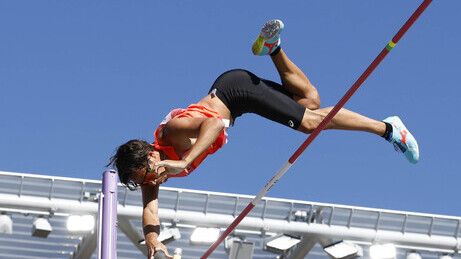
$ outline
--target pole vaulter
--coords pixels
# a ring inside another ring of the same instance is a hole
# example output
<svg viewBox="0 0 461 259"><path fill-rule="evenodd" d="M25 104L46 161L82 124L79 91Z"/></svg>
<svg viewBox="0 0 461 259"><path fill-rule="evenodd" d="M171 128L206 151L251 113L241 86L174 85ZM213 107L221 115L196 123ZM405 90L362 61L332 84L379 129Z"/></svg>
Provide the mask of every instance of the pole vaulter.
<svg viewBox="0 0 461 259"><path fill-rule="evenodd" d="M345 104L374 70L398 42L433 0L424 0L422 4L417 9L387 45L352 86L336 105L304 142L269 182L265 186L223 233L218 239L205 253L200 259L206 259L219 245L236 227L248 214L255 206L285 173L325 127L330 121Z"/></svg>

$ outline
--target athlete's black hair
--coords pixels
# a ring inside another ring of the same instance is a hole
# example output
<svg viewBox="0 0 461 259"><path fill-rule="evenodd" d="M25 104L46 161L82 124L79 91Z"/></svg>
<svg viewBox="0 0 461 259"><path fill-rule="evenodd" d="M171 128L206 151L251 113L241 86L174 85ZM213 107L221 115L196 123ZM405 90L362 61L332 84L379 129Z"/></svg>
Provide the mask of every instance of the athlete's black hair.
<svg viewBox="0 0 461 259"><path fill-rule="evenodd" d="M108 167L112 165L116 167L121 183L127 184L132 173L139 169L147 166L148 155L150 151L154 151L154 147L146 141L137 139L133 139L120 146L117 150L115 155L111 157L110 162L105 166Z"/></svg>

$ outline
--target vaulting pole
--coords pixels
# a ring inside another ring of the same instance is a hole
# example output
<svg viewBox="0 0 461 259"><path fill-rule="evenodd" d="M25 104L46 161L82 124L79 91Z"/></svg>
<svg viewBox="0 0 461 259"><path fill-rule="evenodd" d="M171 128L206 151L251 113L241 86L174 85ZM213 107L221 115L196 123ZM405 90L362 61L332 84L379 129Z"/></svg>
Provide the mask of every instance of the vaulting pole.
<svg viewBox="0 0 461 259"><path fill-rule="evenodd" d="M319 134L337 113L345 104L362 84L374 70L390 51L398 42L433 0L425 0L401 28L388 44L380 53L342 98L324 119L290 158L282 167L251 202L223 233L218 239L205 253L200 259L206 259L235 228L243 219L255 206L256 204L272 187L285 173L304 151Z"/></svg>

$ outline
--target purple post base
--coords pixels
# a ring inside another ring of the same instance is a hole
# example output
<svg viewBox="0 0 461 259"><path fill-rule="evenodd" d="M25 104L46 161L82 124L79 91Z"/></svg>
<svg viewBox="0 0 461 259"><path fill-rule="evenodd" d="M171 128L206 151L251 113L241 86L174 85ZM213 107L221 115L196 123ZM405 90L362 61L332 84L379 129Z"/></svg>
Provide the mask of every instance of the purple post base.
<svg viewBox="0 0 461 259"><path fill-rule="evenodd" d="M116 249L117 231L116 225L117 223L117 202L118 204L117 195L117 172L114 170L108 170L103 173L102 188L102 192L99 199L98 220L98 259L116 259L117 257Z"/></svg>

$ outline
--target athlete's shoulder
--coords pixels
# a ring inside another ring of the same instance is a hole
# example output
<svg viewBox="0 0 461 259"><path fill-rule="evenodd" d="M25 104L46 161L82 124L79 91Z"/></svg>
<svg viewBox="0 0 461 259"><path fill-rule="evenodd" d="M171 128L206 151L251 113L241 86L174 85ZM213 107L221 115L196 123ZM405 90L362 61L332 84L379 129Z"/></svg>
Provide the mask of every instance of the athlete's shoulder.
<svg viewBox="0 0 461 259"><path fill-rule="evenodd" d="M160 124L160 125L164 125L165 124L172 119L178 115L185 111L186 110L181 108L177 108L173 110L168 113L165 117Z"/></svg>

